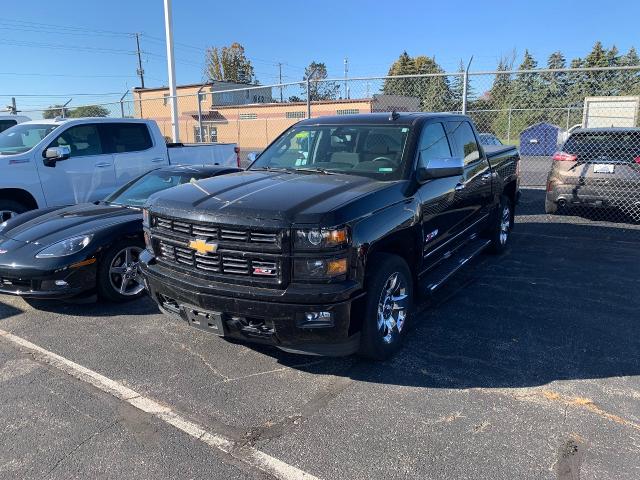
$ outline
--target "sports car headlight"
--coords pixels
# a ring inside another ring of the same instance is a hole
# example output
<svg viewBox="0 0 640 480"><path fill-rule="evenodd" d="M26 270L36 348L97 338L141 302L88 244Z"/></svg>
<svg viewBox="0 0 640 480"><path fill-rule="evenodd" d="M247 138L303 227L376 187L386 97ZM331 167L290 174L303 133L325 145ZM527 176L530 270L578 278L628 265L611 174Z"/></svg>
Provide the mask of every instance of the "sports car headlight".
<svg viewBox="0 0 640 480"><path fill-rule="evenodd" d="M0 223L0 232L1 232L6 228L8 221L3 221L5 222Z"/></svg>
<svg viewBox="0 0 640 480"><path fill-rule="evenodd" d="M74 254L80 251L88 245L92 239L92 235L83 235L66 239L53 244L47 247L36 254L36 258L42 258L61 257Z"/></svg>
<svg viewBox="0 0 640 480"><path fill-rule="evenodd" d="M304 250L311 249L315 250L319 249L336 247L348 243L348 232L346 226L345 228L335 229L298 229L294 231L294 244L295 248Z"/></svg>

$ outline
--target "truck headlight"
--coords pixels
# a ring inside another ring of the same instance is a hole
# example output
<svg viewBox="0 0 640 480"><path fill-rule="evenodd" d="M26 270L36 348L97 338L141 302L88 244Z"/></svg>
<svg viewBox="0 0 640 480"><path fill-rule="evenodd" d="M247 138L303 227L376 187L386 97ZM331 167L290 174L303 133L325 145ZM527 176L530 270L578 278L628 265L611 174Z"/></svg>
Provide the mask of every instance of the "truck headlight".
<svg viewBox="0 0 640 480"><path fill-rule="evenodd" d="M92 239L92 235L82 235L80 236L72 237L55 243L45 248L36 254L35 258L42 258L61 257L74 254L80 251L88 245Z"/></svg>
<svg viewBox="0 0 640 480"><path fill-rule="evenodd" d="M294 230L294 247L298 249L305 250L311 249L316 250L324 248L330 248L339 246L347 243L349 238L347 228L346 227L338 229L298 229Z"/></svg>
<svg viewBox="0 0 640 480"><path fill-rule="evenodd" d="M144 207L142 211L143 221L143 227L150 227L150 217L149 210L145 208Z"/></svg>
<svg viewBox="0 0 640 480"><path fill-rule="evenodd" d="M303 259L294 259L294 279L329 279L347 274L347 258L310 259L305 258Z"/></svg>

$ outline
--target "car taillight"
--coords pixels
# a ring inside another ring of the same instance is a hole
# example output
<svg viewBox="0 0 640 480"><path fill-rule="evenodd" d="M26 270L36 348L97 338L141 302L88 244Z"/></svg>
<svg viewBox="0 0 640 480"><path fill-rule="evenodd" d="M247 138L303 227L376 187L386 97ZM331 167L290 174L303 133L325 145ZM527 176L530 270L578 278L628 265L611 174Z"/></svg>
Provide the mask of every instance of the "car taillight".
<svg viewBox="0 0 640 480"><path fill-rule="evenodd" d="M636 156L634 159L634 161L636 164L640 164L640 156Z"/></svg>
<svg viewBox="0 0 640 480"><path fill-rule="evenodd" d="M236 155L237 166L239 169L241 165L240 156L240 150L238 146L234 147L234 151Z"/></svg>
<svg viewBox="0 0 640 480"><path fill-rule="evenodd" d="M574 161L578 160L576 155L560 151L561 152L556 152L551 158L555 161Z"/></svg>

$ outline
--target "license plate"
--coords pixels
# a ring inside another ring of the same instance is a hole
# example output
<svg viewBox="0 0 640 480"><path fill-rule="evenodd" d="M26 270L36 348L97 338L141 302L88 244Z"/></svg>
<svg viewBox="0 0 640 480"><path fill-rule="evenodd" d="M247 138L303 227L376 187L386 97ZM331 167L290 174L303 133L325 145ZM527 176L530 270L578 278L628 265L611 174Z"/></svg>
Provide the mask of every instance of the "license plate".
<svg viewBox="0 0 640 480"><path fill-rule="evenodd" d="M594 173L598 173L613 174L614 172L614 165L610 164L596 164L594 165L593 166L593 171Z"/></svg>
<svg viewBox="0 0 640 480"><path fill-rule="evenodd" d="M220 336L224 336L224 326L222 316L222 314L217 312L208 312L202 311L194 307L184 307L184 309L188 323L192 326Z"/></svg>

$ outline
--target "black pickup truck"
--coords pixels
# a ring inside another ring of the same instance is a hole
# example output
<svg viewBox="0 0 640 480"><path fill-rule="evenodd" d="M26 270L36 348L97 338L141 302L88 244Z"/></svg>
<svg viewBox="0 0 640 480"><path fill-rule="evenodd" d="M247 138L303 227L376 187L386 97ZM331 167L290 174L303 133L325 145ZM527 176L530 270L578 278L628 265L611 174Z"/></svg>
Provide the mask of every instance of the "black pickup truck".
<svg viewBox="0 0 640 480"><path fill-rule="evenodd" d="M299 122L281 135L245 171L198 182L198 188L176 187L150 199L144 213L146 248L139 259L149 292L163 311L204 330L228 337L270 344L291 352L326 355L344 355L356 352L374 359L386 358L398 349L412 319L412 308L418 294L432 292L485 247L500 253L508 242L519 191L519 154L514 147L481 147L471 119L461 114L393 113L320 117Z"/></svg>

